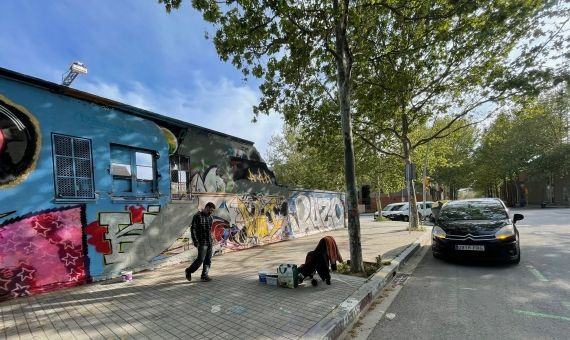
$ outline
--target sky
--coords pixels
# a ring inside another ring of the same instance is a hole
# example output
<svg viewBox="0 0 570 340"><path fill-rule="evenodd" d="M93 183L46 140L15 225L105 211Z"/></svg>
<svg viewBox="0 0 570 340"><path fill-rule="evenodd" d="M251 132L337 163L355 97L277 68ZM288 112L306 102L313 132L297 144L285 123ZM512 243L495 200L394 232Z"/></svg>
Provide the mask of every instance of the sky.
<svg viewBox="0 0 570 340"><path fill-rule="evenodd" d="M268 143L272 135L280 134L283 124L279 115L261 116L256 123L252 123L253 113L252 108L260 99L259 82L254 79L244 81L241 73L230 64L220 60L211 40L206 40L204 32L212 29L191 6L189 0L184 1L180 9L169 14L157 0L102 0L92 1L70 0L47 1L43 0L0 0L0 67L60 84L64 75L72 61L81 61L88 67L88 75L76 77L71 87L252 141L265 159Z"/></svg>

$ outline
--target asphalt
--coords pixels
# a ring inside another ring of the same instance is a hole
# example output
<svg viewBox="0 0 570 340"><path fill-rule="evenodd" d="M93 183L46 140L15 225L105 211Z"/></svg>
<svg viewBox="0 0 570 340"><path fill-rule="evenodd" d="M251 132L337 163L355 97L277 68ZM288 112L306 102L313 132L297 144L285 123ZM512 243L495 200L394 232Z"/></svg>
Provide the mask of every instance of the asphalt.
<svg viewBox="0 0 570 340"><path fill-rule="evenodd" d="M11 339L123 339L127 338L194 339L336 339L353 324L395 274L396 270L419 248L419 239L427 237L429 232L408 232L404 222L375 222L368 216L361 216L363 261L373 262L378 254L391 263L369 278L364 278L333 273L332 284L327 286L322 280L316 288L306 283L293 290L259 283L257 272L265 269L273 272L280 263L303 263L306 253L315 247L319 239L327 235L334 236L344 259L350 259L347 229L339 229L288 241L215 256L212 261L211 282L187 281L183 274L188 262L135 274L132 281L109 280L41 295L16 299L0 303L0 337ZM188 261L192 260L189 252Z"/></svg>

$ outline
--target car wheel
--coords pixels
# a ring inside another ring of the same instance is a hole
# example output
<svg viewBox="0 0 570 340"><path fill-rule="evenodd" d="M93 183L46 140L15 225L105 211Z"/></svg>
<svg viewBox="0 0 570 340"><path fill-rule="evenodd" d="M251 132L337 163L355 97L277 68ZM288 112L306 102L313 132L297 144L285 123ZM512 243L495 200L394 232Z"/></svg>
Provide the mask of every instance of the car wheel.
<svg viewBox="0 0 570 340"><path fill-rule="evenodd" d="M408 216L404 216L403 219L404 222L408 222L409 221L409 217Z"/></svg>
<svg viewBox="0 0 570 340"><path fill-rule="evenodd" d="M521 245L517 245L517 257L515 259L508 261L512 264L519 264L521 259L520 246Z"/></svg>
<svg viewBox="0 0 570 340"><path fill-rule="evenodd" d="M432 254L434 258L438 259L442 259L442 256L441 255L437 253L432 250Z"/></svg>

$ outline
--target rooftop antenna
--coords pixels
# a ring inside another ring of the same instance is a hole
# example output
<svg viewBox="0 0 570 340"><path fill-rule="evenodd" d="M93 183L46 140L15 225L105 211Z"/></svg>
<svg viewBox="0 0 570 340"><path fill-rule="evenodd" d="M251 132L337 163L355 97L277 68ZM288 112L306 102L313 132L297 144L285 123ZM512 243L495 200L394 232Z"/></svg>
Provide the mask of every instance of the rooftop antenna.
<svg viewBox="0 0 570 340"><path fill-rule="evenodd" d="M62 85L68 87L74 80L77 76L79 74L87 74L87 67L82 63L78 61L74 61L70 66L68 71L62 75Z"/></svg>

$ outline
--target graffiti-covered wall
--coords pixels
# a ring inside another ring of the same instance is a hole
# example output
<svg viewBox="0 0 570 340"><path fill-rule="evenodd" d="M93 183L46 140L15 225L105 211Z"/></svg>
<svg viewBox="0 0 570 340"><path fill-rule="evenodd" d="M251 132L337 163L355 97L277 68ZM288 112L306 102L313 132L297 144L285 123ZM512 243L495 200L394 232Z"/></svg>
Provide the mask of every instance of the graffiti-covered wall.
<svg viewBox="0 0 570 340"><path fill-rule="evenodd" d="M213 215L212 235L216 245L216 250L226 251L243 249L259 245L281 241L325 231L344 227L344 211L343 194L331 192L299 191L286 190L285 196L273 195L233 194L197 194L199 207L204 207L206 203L211 202L217 205ZM190 228L184 228L173 244L161 254L160 258L175 255L190 248ZM196 213L200 209L196 209L191 212Z"/></svg>
<svg viewBox="0 0 570 340"><path fill-rule="evenodd" d="M341 193L293 190L277 185L274 175L259 155L252 142L176 120L0 68L0 300L42 292L118 276L122 270L139 268L175 259L189 260L194 250L189 241L189 221L209 201L216 204L212 232L218 251L231 251L289 239L344 226L344 197Z"/></svg>

